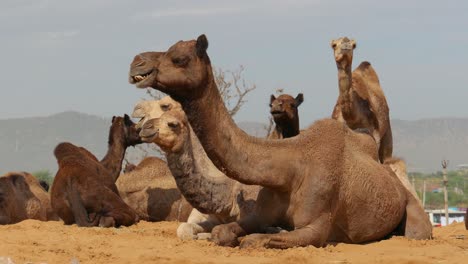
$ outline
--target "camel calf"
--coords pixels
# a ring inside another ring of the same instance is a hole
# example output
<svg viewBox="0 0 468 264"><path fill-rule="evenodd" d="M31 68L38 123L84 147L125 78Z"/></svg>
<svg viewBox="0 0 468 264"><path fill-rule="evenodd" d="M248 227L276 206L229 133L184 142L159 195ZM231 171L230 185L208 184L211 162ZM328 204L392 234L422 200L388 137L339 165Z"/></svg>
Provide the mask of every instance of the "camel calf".
<svg viewBox="0 0 468 264"><path fill-rule="evenodd" d="M57 216L52 209L49 197L47 193L36 178L27 172L11 172L0 177L0 224L13 224L28 219L34 219L43 221L54 220L58 220Z"/></svg>
<svg viewBox="0 0 468 264"><path fill-rule="evenodd" d="M134 123L126 115L122 117L114 117L112 123L109 136L109 149L105 157L99 162L95 156L85 149L66 142L58 145L53 152L57 160L59 169L56 175L51 191L52 206L60 217L67 225L75 223L80 226L94 226L98 225L104 227L117 226L128 226L138 221L136 213L120 198L115 182L121 170L122 162L127 147L141 143Z"/></svg>

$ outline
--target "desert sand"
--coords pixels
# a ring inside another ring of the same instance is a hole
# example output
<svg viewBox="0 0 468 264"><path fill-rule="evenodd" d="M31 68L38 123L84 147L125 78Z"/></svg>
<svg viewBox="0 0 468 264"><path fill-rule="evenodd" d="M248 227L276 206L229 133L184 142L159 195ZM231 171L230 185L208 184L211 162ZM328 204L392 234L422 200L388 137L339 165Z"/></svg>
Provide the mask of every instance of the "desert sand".
<svg viewBox="0 0 468 264"><path fill-rule="evenodd" d="M429 241L414 241L401 237L394 237L390 239L362 245L345 244L329 245L323 248L307 247L284 250L268 249L242 250L238 248L229 248L219 247L208 241L182 241L177 238L175 233L178 223L172 222L161 222L157 223L141 222L131 227L113 228L79 228L75 225L66 226L59 222L43 222L32 220L28 220L14 225L0 226L0 264L11 262L16 264L21 263L178 263L279 263L283 264L292 263L468 263L468 232L464 227L464 223L453 224L447 227L434 228L434 239Z"/></svg>

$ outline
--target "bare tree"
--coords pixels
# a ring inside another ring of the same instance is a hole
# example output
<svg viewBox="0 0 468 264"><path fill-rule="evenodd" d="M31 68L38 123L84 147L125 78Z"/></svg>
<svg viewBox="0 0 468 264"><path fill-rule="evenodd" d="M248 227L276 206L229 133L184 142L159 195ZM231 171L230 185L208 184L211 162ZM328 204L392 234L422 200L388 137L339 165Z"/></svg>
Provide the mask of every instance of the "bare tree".
<svg viewBox="0 0 468 264"><path fill-rule="evenodd" d="M240 65L238 69L231 71L229 70L225 71L220 68L214 68L214 78L217 85L220 93L225 104L228 109L229 114L232 116L236 115L246 101L246 95L256 89L256 85L254 84L251 85L247 84L243 76L245 68L244 66Z"/></svg>

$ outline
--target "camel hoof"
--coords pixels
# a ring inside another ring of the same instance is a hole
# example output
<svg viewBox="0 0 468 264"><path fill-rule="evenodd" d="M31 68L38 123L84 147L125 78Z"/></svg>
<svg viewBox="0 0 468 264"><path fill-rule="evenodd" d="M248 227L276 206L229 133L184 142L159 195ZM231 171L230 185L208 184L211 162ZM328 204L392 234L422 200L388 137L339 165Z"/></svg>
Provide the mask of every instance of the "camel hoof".
<svg viewBox="0 0 468 264"><path fill-rule="evenodd" d="M113 217L104 217L104 216L100 218L99 223L99 227L114 227L115 225L115 221Z"/></svg>
<svg viewBox="0 0 468 264"><path fill-rule="evenodd" d="M197 236L197 240L211 240L212 236L211 233L198 233Z"/></svg>
<svg viewBox="0 0 468 264"><path fill-rule="evenodd" d="M237 235L231 231L228 225L219 225L215 227L214 227L212 231L211 236L212 236L211 241L221 246L235 247L239 245L239 243L237 239Z"/></svg>
<svg viewBox="0 0 468 264"><path fill-rule="evenodd" d="M269 240L262 234L250 234L252 235L248 235L241 239L239 247L242 249L249 248L259 248L266 247L266 244L267 246Z"/></svg>
<svg viewBox="0 0 468 264"><path fill-rule="evenodd" d="M177 229L177 237L182 240L196 240L197 238L197 236L196 231L192 225L187 223L181 223Z"/></svg>

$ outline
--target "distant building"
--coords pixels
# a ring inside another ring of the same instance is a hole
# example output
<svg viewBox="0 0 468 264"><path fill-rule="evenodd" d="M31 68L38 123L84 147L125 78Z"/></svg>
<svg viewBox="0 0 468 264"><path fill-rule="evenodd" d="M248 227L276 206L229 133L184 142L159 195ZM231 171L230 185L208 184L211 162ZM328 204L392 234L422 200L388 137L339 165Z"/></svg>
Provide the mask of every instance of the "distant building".
<svg viewBox="0 0 468 264"><path fill-rule="evenodd" d="M445 209L429 210L426 209L425 211L429 218L433 226L446 226L447 222L445 218ZM449 224L453 223L454 222L461 222L465 221L464 217L465 217L466 208L449 208L448 212L449 214Z"/></svg>
<svg viewBox="0 0 468 264"><path fill-rule="evenodd" d="M457 165L457 170L465 172L468 172L468 164L459 164L461 165Z"/></svg>

